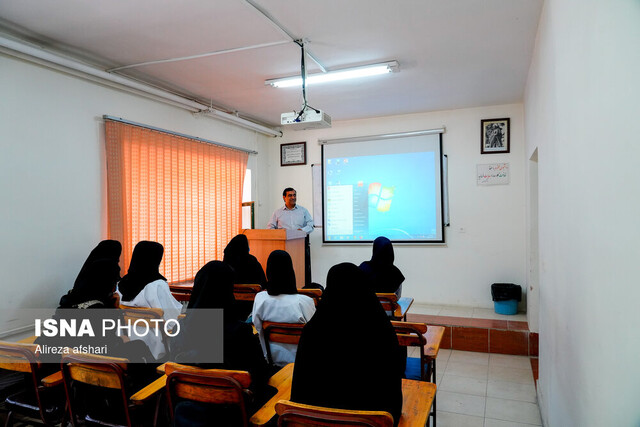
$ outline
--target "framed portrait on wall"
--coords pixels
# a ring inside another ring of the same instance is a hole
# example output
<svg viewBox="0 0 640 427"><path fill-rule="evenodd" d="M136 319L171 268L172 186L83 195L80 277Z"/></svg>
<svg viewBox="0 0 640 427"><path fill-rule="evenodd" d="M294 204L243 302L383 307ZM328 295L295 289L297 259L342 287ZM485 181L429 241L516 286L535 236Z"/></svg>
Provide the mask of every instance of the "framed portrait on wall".
<svg viewBox="0 0 640 427"><path fill-rule="evenodd" d="M510 118L501 118L499 119L491 119L481 120L481 154L508 153L510 152Z"/></svg>

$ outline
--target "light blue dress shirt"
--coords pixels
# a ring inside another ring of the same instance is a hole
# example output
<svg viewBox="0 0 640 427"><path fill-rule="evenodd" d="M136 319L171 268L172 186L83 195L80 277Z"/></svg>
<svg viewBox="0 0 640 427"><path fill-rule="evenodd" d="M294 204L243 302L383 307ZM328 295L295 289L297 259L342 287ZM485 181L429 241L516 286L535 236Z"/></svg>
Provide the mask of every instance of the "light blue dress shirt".
<svg viewBox="0 0 640 427"><path fill-rule="evenodd" d="M267 226L268 229L284 229L295 230L300 229L308 234L309 234L314 230L312 217L304 207L297 205L292 209L288 209L286 205L274 211L274 212Z"/></svg>

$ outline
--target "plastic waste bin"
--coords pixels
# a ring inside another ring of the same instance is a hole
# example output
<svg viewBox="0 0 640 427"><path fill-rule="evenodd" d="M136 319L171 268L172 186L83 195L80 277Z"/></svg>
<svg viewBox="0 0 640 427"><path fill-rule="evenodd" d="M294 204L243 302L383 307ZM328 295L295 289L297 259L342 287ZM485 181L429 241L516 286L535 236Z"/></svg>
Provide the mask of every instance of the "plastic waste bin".
<svg viewBox="0 0 640 427"><path fill-rule="evenodd" d="M512 315L517 314L518 303L521 299L522 291L521 286L510 283L495 283L491 285L491 292L494 303L494 309L497 314Z"/></svg>

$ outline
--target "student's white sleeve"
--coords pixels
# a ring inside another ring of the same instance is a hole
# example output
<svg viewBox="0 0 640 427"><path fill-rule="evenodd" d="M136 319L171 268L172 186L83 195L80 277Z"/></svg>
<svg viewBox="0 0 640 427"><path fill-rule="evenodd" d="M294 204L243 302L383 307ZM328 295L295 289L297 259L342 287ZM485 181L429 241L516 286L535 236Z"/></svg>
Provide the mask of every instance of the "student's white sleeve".
<svg viewBox="0 0 640 427"><path fill-rule="evenodd" d="M308 297L305 294L305 298L301 300L301 304L300 304L305 323L309 321L314 314L316 310L315 304L312 298Z"/></svg>

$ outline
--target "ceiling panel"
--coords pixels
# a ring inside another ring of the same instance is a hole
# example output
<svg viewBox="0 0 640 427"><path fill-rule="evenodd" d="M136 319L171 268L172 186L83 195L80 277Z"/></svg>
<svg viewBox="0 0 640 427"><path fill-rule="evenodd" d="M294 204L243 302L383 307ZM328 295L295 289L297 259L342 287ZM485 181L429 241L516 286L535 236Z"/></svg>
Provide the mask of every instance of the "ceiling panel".
<svg viewBox="0 0 640 427"><path fill-rule="evenodd" d="M383 0L331 0L317 1L253 0L293 35L308 40L307 48L329 70L396 59L400 64L399 72L364 80L328 84L308 88L308 104L326 111L335 120L341 120L515 102L521 102L543 0L405 0L398 2ZM264 85L264 79L299 74L301 50L268 19L243 0L112 0L108 2L77 0L5 0L0 3L0 30L70 54L104 69L144 62L176 58L267 43L288 41L280 45L176 62L149 65L123 70L119 73L149 82L269 125L278 125L280 113L301 108L301 88L277 89ZM308 59L309 73L320 69Z"/></svg>

